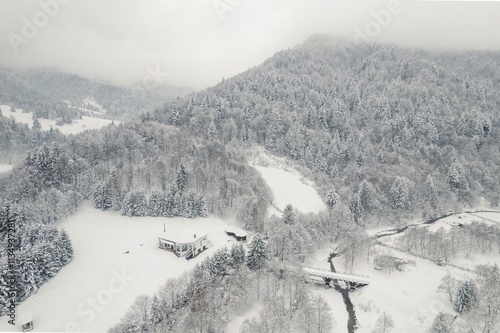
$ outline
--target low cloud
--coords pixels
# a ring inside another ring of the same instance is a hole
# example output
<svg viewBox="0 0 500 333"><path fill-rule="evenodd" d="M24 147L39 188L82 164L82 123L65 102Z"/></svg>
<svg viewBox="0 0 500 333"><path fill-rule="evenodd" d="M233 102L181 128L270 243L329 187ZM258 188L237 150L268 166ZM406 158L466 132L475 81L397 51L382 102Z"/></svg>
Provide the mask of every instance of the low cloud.
<svg viewBox="0 0 500 333"><path fill-rule="evenodd" d="M354 40L357 31L364 29L377 18L376 14L389 8L391 1L302 0L185 0L152 0L145 2L126 0L46 0L30 1L0 0L0 66L17 68L52 67L113 84L135 86L147 75L147 68L158 67L169 73L168 84L202 88L217 83L223 77L229 77L258 64L279 50L301 43L310 35L316 33L327 33ZM372 36L373 40L411 47L446 50L461 49L499 49L498 34L500 23L496 18L500 8L500 2L457 2L401 1L402 12L391 16L389 24L380 23L380 30ZM36 35L26 39L22 33L27 21L38 26ZM14 47L12 41L14 34L26 40ZM47 13L46 24L41 13Z"/></svg>

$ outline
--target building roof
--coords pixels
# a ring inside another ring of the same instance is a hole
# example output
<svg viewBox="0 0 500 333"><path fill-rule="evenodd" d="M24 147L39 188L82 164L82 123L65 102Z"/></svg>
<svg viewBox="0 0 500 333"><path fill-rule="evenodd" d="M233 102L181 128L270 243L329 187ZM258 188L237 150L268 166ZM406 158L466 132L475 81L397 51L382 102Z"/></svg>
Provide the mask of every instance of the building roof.
<svg viewBox="0 0 500 333"><path fill-rule="evenodd" d="M173 229L175 230L168 229L167 231L157 236L161 239L175 243L180 244L186 244L192 243L199 239L207 236L209 234L198 232L194 230L186 229Z"/></svg>
<svg viewBox="0 0 500 333"><path fill-rule="evenodd" d="M233 234L238 237L243 237L247 236L247 232L246 231L236 227L232 226L228 226L225 228L225 232L229 234L229 233Z"/></svg>

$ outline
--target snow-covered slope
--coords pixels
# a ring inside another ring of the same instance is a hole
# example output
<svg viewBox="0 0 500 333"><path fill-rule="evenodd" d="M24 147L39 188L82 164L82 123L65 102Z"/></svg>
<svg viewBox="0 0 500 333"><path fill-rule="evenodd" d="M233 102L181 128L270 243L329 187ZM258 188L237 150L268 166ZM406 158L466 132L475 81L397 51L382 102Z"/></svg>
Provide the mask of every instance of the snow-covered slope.
<svg viewBox="0 0 500 333"><path fill-rule="evenodd" d="M175 277L192 268L204 258L213 254L217 248L232 244L233 238L226 236L224 229L229 223L216 217L190 219L176 218L124 217L114 212L104 212L94 209L88 202L76 213L69 217L60 224L69 234L72 240L75 254L72 262L61 270L54 278L40 288L38 293L29 298L16 309L18 318L28 311L33 313L35 331L66 331L103 332L116 324L129 308L136 297L142 294L153 294L169 277ZM208 238L215 245L190 261L176 257L173 253L159 249L157 236L163 232L164 223L167 229L176 230L180 228L198 230L209 234ZM3 319L0 323L0 331L12 331L13 327Z"/></svg>
<svg viewBox="0 0 500 333"><path fill-rule="evenodd" d="M274 197L274 206L280 210L283 210L287 204L291 204L295 208L304 213L317 213L322 210L326 209L326 206L317 192L314 188L312 182L306 179L296 170L289 165L286 160L273 156L263 151L259 151L256 157L254 157L251 164L256 170L260 172L263 178L271 189ZM280 215L281 214L278 210L272 208L268 211L272 214Z"/></svg>
<svg viewBox="0 0 500 333"><path fill-rule="evenodd" d="M9 171L13 168L13 165L7 164L0 164L0 173L1 173Z"/></svg>
<svg viewBox="0 0 500 333"><path fill-rule="evenodd" d="M66 124L59 126L56 125L56 121L47 119L40 118L39 121L42 127L42 130L50 130L51 127L60 131L64 134L76 134L86 130L99 129L112 123L112 120L93 117L82 116L82 119L75 120L72 124ZM6 105L0 105L3 117L14 117L17 122L27 124L31 128L33 121L33 113L31 112L23 113L21 109L16 109L16 112L10 112L10 106ZM115 124L119 124L121 121L114 121Z"/></svg>

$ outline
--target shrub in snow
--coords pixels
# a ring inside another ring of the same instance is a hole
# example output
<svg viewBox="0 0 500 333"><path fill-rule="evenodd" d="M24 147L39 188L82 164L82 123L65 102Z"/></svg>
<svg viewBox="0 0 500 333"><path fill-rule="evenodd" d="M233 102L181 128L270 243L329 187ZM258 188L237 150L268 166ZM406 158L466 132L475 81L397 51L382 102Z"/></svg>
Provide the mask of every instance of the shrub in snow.
<svg viewBox="0 0 500 333"><path fill-rule="evenodd" d="M387 333L391 332L394 327L394 322L391 315L390 315L386 312L384 312L377 320L375 328L373 332L376 333Z"/></svg>
<svg viewBox="0 0 500 333"><path fill-rule="evenodd" d="M430 330L430 333L449 333L453 332L451 329L454 318L452 315L445 313L441 311L436 317L433 322L432 326Z"/></svg>
<svg viewBox="0 0 500 333"><path fill-rule="evenodd" d="M385 255L379 255L375 256L374 261L374 263L375 269L391 272L395 270L401 271L403 266L405 262L402 260L393 256L383 254Z"/></svg>

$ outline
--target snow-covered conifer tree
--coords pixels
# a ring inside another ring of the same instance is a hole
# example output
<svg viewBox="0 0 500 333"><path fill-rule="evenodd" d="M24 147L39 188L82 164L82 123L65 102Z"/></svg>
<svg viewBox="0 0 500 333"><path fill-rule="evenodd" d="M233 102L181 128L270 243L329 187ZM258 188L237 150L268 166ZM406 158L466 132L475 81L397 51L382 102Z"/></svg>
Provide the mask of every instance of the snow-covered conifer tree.
<svg viewBox="0 0 500 333"><path fill-rule="evenodd" d="M210 258L209 258L205 264L206 269L213 275L221 276L226 274L227 268L229 264L229 256L227 248L224 248L217 250L215 254Z"/></svg>
<svg viewBox="0 0 500 333"><path fill-rule="evenodd" d="M24 300L35 293L38 289L37 280L40 280L40 272L36 269L36 265L33 261L33 257L29 253L23 252L19 253L18 266L18 275L16 280L17 286L17 301L20 302Z"/></svg>
<svg viewBox="0 0 500 333"><path fill-rule="evenodd" d="M437 201L438 199L436 187L435 187L433 179L431 175L427 175L424 186L424 200L434 209L438 208L437 207Z"/></svg>
<svg viewBox="0 0 500 333"><path fill-rule="evenodd" d="M134 214L134 216L147 216L148 214L148 205L147 200L145 194L141 191L139 191L135 193L135 198L136 208Z"/></svg>
<svg viewBox="0 0 500 333"><path fill-rule="evenodd" d="M162 212L164 208L162 205L164 201L164 194L157 191L153 191L149 200L148 211L148 216L155 217L162 216Z"/></svg>
<svg viewBox="0 0 500 333"><path fill-rule="evenodd" d="M127 216L134 216L135 211L136 207L135 201L135 197L132 193L128 193L125 197L122 204L122 209L121 214Z"/></svg>
<svg viewBox="0 0 500 333"><path fill-rule="evenodd" d="M102 184L100 183L98 183L95 187L93 194L93 197L94 207L98 209L101 209L101 205L103 192Z"/></svg>
<svg viewBox="0 0 500 333"><path fill-rule="evenodd" d="M477 295L476 288L475 284L471 281L466 281L460 285L457 291L455 301L454 308L457 312L461 313L465 312L469 310L474 306L477 301Z"/></svg>
<svg viewBox="0 0 500 333"><path fill-rule="evenodd" d="M246 259L246 252L242 244L241 243L239 244L235 244L231 247L229 255L231 259L230 258L231 265L232 265L234 269L245 263Z"/></svg>
<svg viewBox="0 0 500 333"><path fill-rule="evenodd" d="M269 252L267 242L262 235L257 233L251 238L249 245L249 249L246 260L247 266L252 270L258 270L266 266L267 262L269 258Z"/></svg>
<svg viewBox="0 0 500 333"><path fill-rule="evenodd" d="M409 186L408 188L409 180L405 177L397 177L391 187L390 191L392 206L397 209L406 209L409 204Z"/></svg>
<svg viewBox="0 0 500 333"><path fill-rule="evenodd" d="M94 202L94 207L98 209L104 210L106 205L105 204L105 191L104 186L100 183L98 183L95 188L93 196Z"/></svg>
<svg viewBox="0 0 500 333"><path fill-rule="evenodd" d="M183 207L182 216L186 218L192 218L196 216L196 205L194 196L192 193L188 193L186 197L185 195L183 202L184 201Z"/></svg>
<svg viewBox="0 0 500 333"><path fill-rule="evenodd" d="M166 217L170 217L177 216L176 200L175 189L176 188L172 188L168 190L165 196L165 207L163 211L162 216Z"/></svg>
<svg viewBox="0 0 500 333"><path fill-rule="evenodd" d="M334 189L330 189L332 190L329 190L326 196L326 202L329 207L332 208L336 205L339 199L339 197L337 193L336 193Z"/></svg>
<svg viewBox="0 0 500 333"><path fill-rule="evenodd" d="M186 188L187 184L187 173L185 169L184 165L181 165L179 170L177 174L176 180L176 184L177 190L181 195L183 194Z"/></svg>
<svg viewBox="0 0 500 333"><path fill-rule="evenodd" d="M69 236L65 230L63 229L59 234L57 239L56 242L56 246L58 246L61 252L60 257L61 262L63 266L70 262L72 260L73 254L73 249L71 240Z"/></svg>
<svg viewBox="0 0 500 333"><path fill-rule="evenodd" d="M206 206L205 200L204 200L203 196L200 195L197 200L197 215L198 215L204 218L208 217L208 210Z"/></svg>
<svg viewBox="0 0 500 333"><path fill-rule="evenodd" d="M150 312L149 317L153 325L159 323L163 318L161 311L161 308L160 303L156 294L154 294L151 303L150 308Z"/></svg>
<svg viewBox="0 0 500 333"><path fill-rule="evenodd" d="M295 223L295 215L293 206L291 204L287 204L284 209L283 212L283 222L290 225Z"/></svg>

